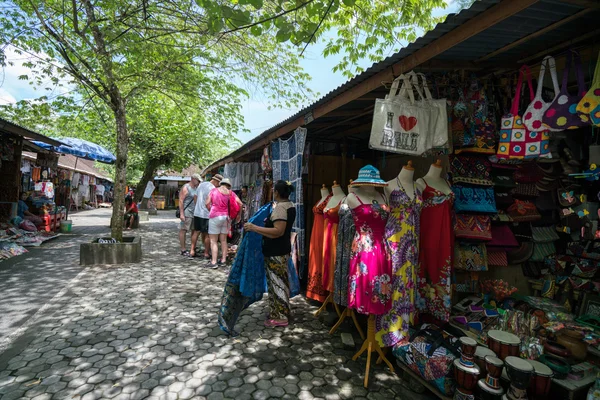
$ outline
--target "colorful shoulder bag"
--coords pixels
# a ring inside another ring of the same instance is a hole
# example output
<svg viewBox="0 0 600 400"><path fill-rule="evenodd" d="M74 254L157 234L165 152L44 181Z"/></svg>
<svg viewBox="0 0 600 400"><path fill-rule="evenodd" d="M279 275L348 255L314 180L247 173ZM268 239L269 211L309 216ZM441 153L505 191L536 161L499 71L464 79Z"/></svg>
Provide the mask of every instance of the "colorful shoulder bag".
<svg viewBox="0 0 600 400"><path fill-rule="evenodd" d="M526 128L518 111L520 97L523 81L523 75L526 75L530 98L534 98L534 93L532 85L530 69L527 65L523 65L519 71L519 76L515 95L510 112L502 117L499 143L497 155L498 159L531 159L540 157L547 158L551 157L549 149L549 136L547 130L539 131L531 131Z"/></svg>
<svg viewBox="0 0 600 400"><path fill-rule="evenodd" d="M543 124L553 130L575 129L589 124L589 118L585 115L577 115L577 108L578 104L586 93L583 71L579 54L570 50L567 54L566 66L563 73L561 90L559 94L554 100L544 114ZM568 89L568 79L572 61L573 61L578 87L578 92L574 95L569 94Z"/></svg>
<svg viewBox="0 0 600 400"><path fill-rule="evenodd" d="M588 117L591 121L593 125L600 126L600 54L597 62L593 79L590 89L583 97L576 107L577 112L584 121L586 120L582 117Z"/></svg>
<svg viewBox="0 0 600 400"><path fill-rule="evenodd" d="M555 59L550 56L546 56L541 63L539 76L537 84L537 90L531 103L528 107L523 117L526 128L531 131L538 131L548 127L544 127L542 122L544 113L557 97L559 92L559 87L557 77ZM544 78L547 65L550 69L550 73L553 85L554 95L553 101L546 103L542 97L542 91L544 84Z"/></svg>

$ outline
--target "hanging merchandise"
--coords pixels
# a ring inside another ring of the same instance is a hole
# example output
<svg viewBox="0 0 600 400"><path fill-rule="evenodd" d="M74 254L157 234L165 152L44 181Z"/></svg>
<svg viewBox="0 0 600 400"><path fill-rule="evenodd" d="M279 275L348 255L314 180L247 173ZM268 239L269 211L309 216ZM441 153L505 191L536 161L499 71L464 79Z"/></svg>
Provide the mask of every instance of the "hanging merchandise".
<svg viewBox="0 0 600 400"><path fill-rule="evenodd" d="M455 246L454 264L454 268L458 270L473 271L488 271L487 247L483 244L457 242Z"/></svg>
<svg viewBox="0 0 600 400"><path fill-rule="evenodd" d="M490 213L494 214L497 212L495 200L494 191L491 187L486 188L454 185L453 187L453 191L456 197L455 202L455 211L458 213L467 213L471 212L484 213Z"/></svg>
<svg viewBox="0 0 600 400"><path fill-rule="evenodd" d="M484 215L466 214L456 214L455 219L455 225L454 229L456 238L460 238L469 240L486 241L492 240L491 220L489 216Z"/></svg>
<svg viewBox="0 0 600 400"><path fill-rule="evenodd" d="M420 155L432 148L433 138L437 136L447 137L447 130L443 132L436 132L431 130L435 125L430 127L432 112L437 116L438 109L423 101L417 102L414 97L413 86L407 74L395 79L388 96L384 99L376 99L369 145L371 149L403 154ZM402 85L398 94L398 86L401 81Z"/></svg>
<svg viewBox="0 0 600 400"><path fill-rule="evenodd" d="M529 131L536 132L540 131L542 129L548 129L548 127L543 125L544 113L556 99L559 93L559 88L556 71L556 64L554 58L550 56L546 56L541 63L539 76L537 84L537 90L533 99L523 116L524 125ZM554 96L553 100L546 103L542 97L542 92L545 72L547 65L549 68L553 86L553 90Z"/></svg>
<svg viewBox="0 0 600 400"><path fill-rule="evenodd" d="M553 130L576 129L589 124L589 119L587 115L577 115L577 106L585 94L586 90L583 71L579 54L574 51L568 51L565 69L563 73L561 90L559 94L544 113L543 124ZM574 95L569 94L568 87L568 81L572 58L574 64L576 77L578 85L578 92Z"/></svg>
<svg viewBox="0 0 600 400"><path fill-rule="evenodd" d="M448 148L450 144L448 133L448 127L447 106L446 99L435 99L433 98L429 89L426 77L423 73L416 74L412 72L408 74L410 75L416 90L421 97L421 102L427 107L431 107L431 114L430 118L429 131L434 132L433 140L431 145L433 149L441 149ZM419 76L421 79L421 83L419 83Z"/></svg>
<svg viewBox="0 0 600 400"><path fill-rule="evenodd" d="M340 221L338 227L338 236L336 254L336 260L334 278L334 288L333 299L336 304L347 307L348 303L348 282L349 266L352 253L352 244L356 231L354 222L351 211L346 203L340 207L339 215ZM317 225L313 225L313 231L317 229ZM308 289L307 296L308 298Z"/></svg>
<svg viewBox="0 0 600 400"><path fill-rule="evenodd" d="M576 109L580 117L586 116L590 119L592 124L596 126L600 126L600 52L597 62L592 83L590 88L577 105ZM586 120L582 118L582 120Z"/></svg>
<svg viewBox="0 0 600 400"><path fill-rule="evenodd" d="M491 164L488 159L481 156L451 156L450 161L450 171L452 175L452 179L453 183L463 183L488 186L494 185L491 175Z"/></svg>
<svg viewBox="0 0 600 400"><path fill-rule="evenodd" d="M513 101L510 113L503 116L501 123L500 138L497 155L498 159L531 159L540 157L547 158L551 157L549 149L549 136L547 130L537 131L531 131L526 128L519 113L519 104L524 75L526 75L530 98L534 98L534 93L531 80L530 68L525 65L520 68L516 91Z"/></svg>

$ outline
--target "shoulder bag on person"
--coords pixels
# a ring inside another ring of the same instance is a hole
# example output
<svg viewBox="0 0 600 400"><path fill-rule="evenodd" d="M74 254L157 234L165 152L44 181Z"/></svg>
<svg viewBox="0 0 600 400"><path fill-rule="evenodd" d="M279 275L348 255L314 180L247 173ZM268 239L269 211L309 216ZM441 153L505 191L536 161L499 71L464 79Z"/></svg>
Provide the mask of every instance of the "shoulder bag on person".
<svg viewBox="0 0 600 400"><path fill-rule="evenodd" d="M192 200L188 202L188 203L184 208L184 214L185 212L193 202L193 197ZM175 214L178 219L182 216L181 215L179 207L178 207Z"/></svg>

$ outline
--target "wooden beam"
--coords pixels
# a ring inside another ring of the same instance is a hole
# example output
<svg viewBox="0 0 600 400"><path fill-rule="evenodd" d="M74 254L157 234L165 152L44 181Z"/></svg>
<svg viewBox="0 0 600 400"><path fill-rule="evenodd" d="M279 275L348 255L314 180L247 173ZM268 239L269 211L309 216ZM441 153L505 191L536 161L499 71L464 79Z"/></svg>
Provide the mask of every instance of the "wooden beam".
<svg viewBox="0 0 600 400"><path fill-rule="evenodd" d="M389 68L374 75L342 93L325 103L316 107L312 111L313 117L316 119L325 115L356 99L381 87L384 81L393 81L398 75L409 71L430 60L438 55L455 46L537 3L540 0L504 0L466 22L408 56ZM268 145L271 141L304 125L304 117L302 116L259 139L252 141L245 147L234 152L228 157L209 166L206 170L210 170L232 161L240 154L253 151Z"/></svg>
<svg viewBox="0 0 600 400"><path fill-rule="evenodd" d="M546 55L551 54L559 50L562 50L570 47L574 44L600 35L600 29L598 29L577 37L568 41L563 42L557 45L547 49L523 59L518 60L518 64L526 63L533 60L540 59Z"/></svg>
<svg viewBox="0 0 600 400"><path fill-rule="evenodd" d="M588 7L587 9L582 10L577 13L570 16L554 23L527 36L513 42L482 57L475 61L478 63L484 61L496 56L522 44L530 40L540 36L557 28L567 23L579 18L584 15L594 10Z"/></svg>

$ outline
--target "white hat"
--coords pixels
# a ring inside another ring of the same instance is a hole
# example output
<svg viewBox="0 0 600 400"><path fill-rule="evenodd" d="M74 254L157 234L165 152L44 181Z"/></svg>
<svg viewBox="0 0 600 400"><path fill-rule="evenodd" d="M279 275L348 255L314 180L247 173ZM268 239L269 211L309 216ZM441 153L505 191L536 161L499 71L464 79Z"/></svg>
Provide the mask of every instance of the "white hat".
<svg viewBox="0 0 600 400"><path fill-rule="evenodd" d="M227 185L231 186L231 182L230 182L229 178L224 178L220 181L220 185Z"/></svg>

